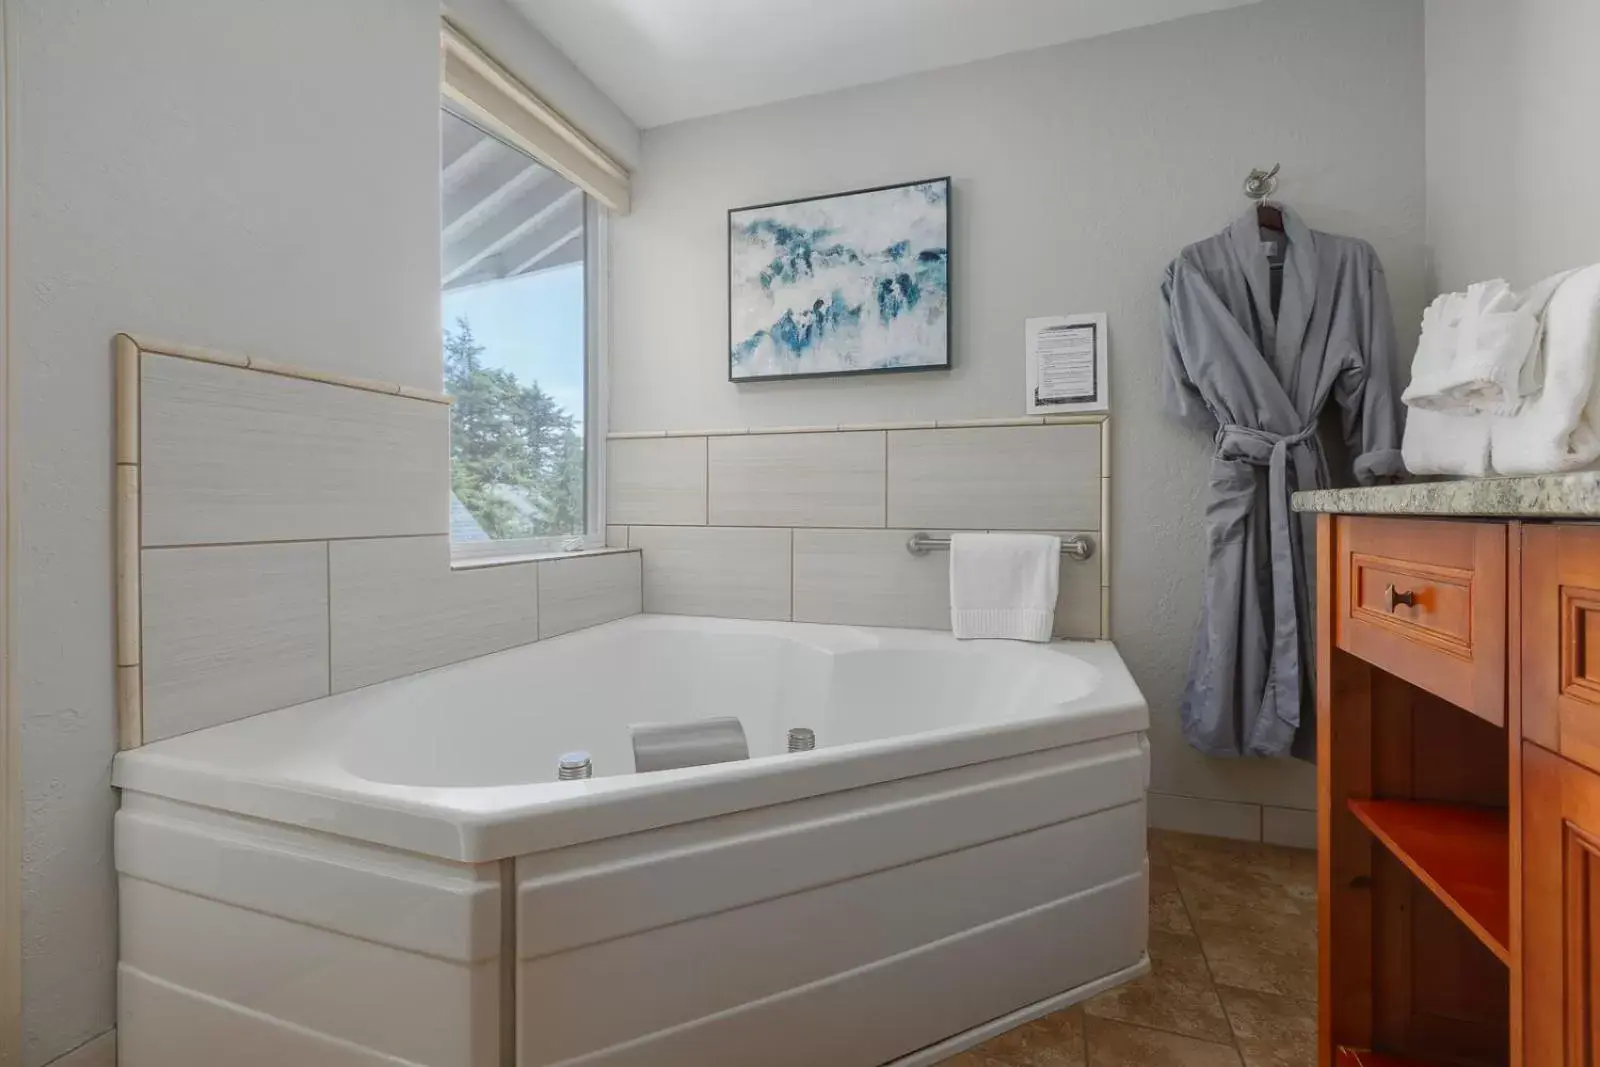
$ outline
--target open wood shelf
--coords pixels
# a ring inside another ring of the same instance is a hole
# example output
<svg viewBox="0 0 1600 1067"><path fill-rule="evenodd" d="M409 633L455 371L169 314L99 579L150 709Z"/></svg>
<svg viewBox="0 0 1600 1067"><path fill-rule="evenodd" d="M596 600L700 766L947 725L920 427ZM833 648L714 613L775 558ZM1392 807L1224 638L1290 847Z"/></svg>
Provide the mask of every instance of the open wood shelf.
<svg viewBox="0 0 1600 1067"><path fill-rule="evenodd" d="M1426 1061L1388 1055L1364 1050L1355 1050L1347 1048L1339 1048L1336 1055L1335 1067L1434 1067Z"/></svg>
<svg viewBox="0 0 1600 1067"><path fill-rule="evenodd" d="M1509 937L1510 893L1508 812L1450 804L1403 801L1350 799L1349 810L1502 962L1510 964ZM1371 1067L1372 1061L1368 1058L1349 1062Z"/></svg>

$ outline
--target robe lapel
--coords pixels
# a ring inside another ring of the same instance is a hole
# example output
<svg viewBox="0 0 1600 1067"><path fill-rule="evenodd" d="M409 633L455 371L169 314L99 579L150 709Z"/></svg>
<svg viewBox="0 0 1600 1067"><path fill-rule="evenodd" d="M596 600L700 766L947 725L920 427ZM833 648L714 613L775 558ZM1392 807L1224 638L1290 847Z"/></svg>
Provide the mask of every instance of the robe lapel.
<svg viewBox="0 0 1600 1067"><path fill-rule="evenodd" d="M1308 330L1316 305L1318 274L1315 238L1299 217L1287 208L1282 208L1287 241L1284 281L1280 301L1278 329L1275 346L1279 367L1293 379L1294 369L1299 367Z"/></svg>
<svg viewBox="0 0 1600 1067"><path fill-rule="evenodd" d="M1270 265L1263 249L1256 211L1252 209L1232 224L1228 231L1233 250L1247 283L1261 332L1260 351L1264 359L1276 351L1278 326L1273 309L1271 295Z"/></svg>

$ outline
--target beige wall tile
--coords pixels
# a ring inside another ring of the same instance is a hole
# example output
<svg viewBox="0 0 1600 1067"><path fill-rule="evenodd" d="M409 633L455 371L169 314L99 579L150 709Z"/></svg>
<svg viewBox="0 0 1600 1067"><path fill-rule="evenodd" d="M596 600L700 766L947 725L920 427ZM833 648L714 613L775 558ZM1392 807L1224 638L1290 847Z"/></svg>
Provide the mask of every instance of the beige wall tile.
<svg viewBox="0 0 1600 1067"><path fill-rule="evenodd" d="M707 486L707 442L704 436L610 440L606 474L608 499L607 520L618 524L699 525L706 524Z"/></svg>
<svg viewBox="0 0 1600 1067"><path fill-rule="evenodd" d="M444 533L448 530L449 452L449 408L441 404L172 357L148 355L143 358L141 438L142 544L153 546Z"/></svg>
<svg viewBox="0 0 1600 1067"><path fill-rule="evenodd" d="M893 431L888 434L887 522L893 527L1026 530L1097 529L1100 524L1100 428L1096 425L1046 425L1036 426Z"/></svg>
<svg viewBox="0 0 1600 1067"><path fill-rule="evenodd" d="M1318 848L1317 813L1312 811L1271 806L1264 806L1263 810L1263 828L1262 839L1267 843L1305 849L1314 849Z"/></svg>
<svg viewBox="0 0 1600 1067"><path fill-rule="evenodd" d="M218 546L144 550L141 554L143 633L144 732L147 743L326 695L329 683L327 543L317 542L285 545Z"/></svg>
<svg viewBox="0 0 1600 1067"><path fill-rule="evenodd" d="M794 617L796 621L948 630L950 626L949 558L943 551L913 557L904 546L912 531L903 530L795 530L794 535Z"/></svg>
<svg viewBox="0 0 1600 1067"><path fill-rule="evenodd" d="M786 529L732 528L694 528L635 526L630 529L630 547L643 550L643 604L645 612L760 619L789 619L791 615L791 532Z"/></svg>
<svg viewBox="0 0 1600 1067"><path fill-rule="evenodd" d="M539 561L538 596L539 637L543 639L640 613L642 600L640 552L543 560Z"/></svg>
<svg viewBox="0 0 1600 1067"><path fill-rule="evenodd" d="M1147 796L1149 826L1160 829L1253 841L1261 840L1262 810L1259 805L1151 793Z"/></svg>
<svg viewBox="0 0 1600 1067"><path fill-rule="evenodd" d="M332 682L334 691L341 691L532 642L539 638L538 565L533 562L451 570L448 536L369 539L335 542L330 547Z"/></svg>
<svg viewBox="0 0 1600 1067"><path fill-rule="evenodd" d="M725 526L883 527L885 518L885 434L881 432L850 432L717 437L709 440L709 524Z"/></svg>
<svg viewBox="0 0 1600 1067"><path fill-rule="evenodd" d="M628 527L621 525L607 525L605 533L605 542L607 548L626 548L628 539Z"/></svg>

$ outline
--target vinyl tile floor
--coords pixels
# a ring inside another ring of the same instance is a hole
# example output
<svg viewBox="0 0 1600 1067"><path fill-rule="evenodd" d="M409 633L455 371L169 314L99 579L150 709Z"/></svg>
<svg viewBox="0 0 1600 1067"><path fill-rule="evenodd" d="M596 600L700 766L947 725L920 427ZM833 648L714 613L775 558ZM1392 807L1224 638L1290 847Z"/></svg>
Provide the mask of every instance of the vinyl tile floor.
<svg viewBox="0 0 1600 1067"><path fill-rule="evenodd" d="M1150 975L1013 1030L943 1062L939 1067L1316 1067L1316 858L1314 852L1164 831L1151 831Z"/></svg>

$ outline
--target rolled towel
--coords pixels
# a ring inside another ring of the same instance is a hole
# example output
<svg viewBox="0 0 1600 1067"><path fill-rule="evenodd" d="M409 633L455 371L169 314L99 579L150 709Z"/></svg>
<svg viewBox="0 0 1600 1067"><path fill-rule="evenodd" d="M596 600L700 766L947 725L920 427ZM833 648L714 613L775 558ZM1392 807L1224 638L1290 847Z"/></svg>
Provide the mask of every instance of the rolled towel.
<svg viewBox="0 0 1600 1067"><path fill-rule="evenodd" d="M1600 263L1573 273L1559 284L1545 309L1542 341L1543 377L1540 391L1514 416L1494 419L1491 431L1491 461L1495 470L1504 474L1550 473L1587 467L1600 458L1600 399L1597 394L1596 364L1600 361Z"/></svg>
<svg viewBox="0 0 1600 1067"><path fill-rule="evenodd" d="M1016 534L957 534L951 536L950 575L952 630L958 639L995 638L1046 642L1051 639L1059 582L1061 540L1055 536Z"/></svg>

